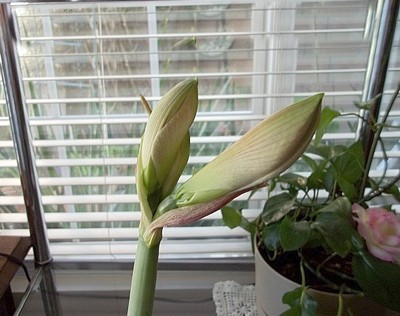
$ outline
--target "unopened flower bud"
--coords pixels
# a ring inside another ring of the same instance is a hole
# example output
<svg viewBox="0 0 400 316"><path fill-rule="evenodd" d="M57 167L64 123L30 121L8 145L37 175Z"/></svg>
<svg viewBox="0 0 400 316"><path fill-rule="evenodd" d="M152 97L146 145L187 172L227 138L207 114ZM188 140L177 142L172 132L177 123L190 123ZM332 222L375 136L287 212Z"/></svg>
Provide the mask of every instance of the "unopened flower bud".
<svg viewBox="0 0 400 316"><path fill-rule="evenodd" d="M138 167L136 173L138 183L142 183L138 190L144 190L144 193L139 191L140 196L146 195L149 200L150 207L156 206L165 197L172 192L187 162L189 156L190 144L189 129L193 122L197 111L198 100L197 79L190 79L179 83L162 97L151 113L142 138L138 159Z"/></svg>

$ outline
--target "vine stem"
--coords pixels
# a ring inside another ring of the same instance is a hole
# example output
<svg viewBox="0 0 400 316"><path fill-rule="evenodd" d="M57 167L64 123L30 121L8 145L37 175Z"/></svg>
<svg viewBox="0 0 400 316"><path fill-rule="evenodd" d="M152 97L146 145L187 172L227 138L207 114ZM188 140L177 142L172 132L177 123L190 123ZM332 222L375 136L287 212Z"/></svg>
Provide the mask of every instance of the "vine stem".
<svg viewBox="0 0 400 316"><path fill-rule="evenodd" d="M357 294L360 292L359 291L352 288L344 284L343 284L340 286L335 283L331 281L327 278L319 271L314 270L309 263L305 260L304 259L301 254L300 254L303 261L302 261L305 268L306 268L317 277L324 282L325 282L326 285L332 289L338 291L343 287L344 290L349 293Z"/></svg>
<svg viewBox="0 0 400 316"><path fill-rule="evenodd" d="M391 187L391 186L396 184L400 179L400 174L394 178L386 185L383 187L371 190L370 192L359 201L359 203L364 203L369 201L373 198L377 196L380 196L385 190L386 189Z"/></svg>
<svg viewBox="0 0 400 316"><path fill-rule="evenodd" d="M340 272L334 269L329 269L329 268L325 266L325 264L337 256L337 253L332 253L326 258L318 265L316 270L317 276L321 276L322 274L321 270L323 269L327 272L333 273L343 279L351 280L352 281L356 281L355 278L350 276L345 273Z"/></svg>
<svg viewBox="0 0 400 316"><path fill-rule="evenodd" d="M340 291L338 295L338 307L337 316L339 316L343 315L343 308L344 308L343 304L344 304L343 300L343 296L344 288L342 285L340 288Z"/></svg>
<svg viewBox="0 0 400 316"><path fill-rule="evenodd" d="M364 173L361 184L359 194L359 200L363 199L365 189L367 185L368 178L370 169L372 164L373 157L378 143L379 143L381 133L384 127L390 112L393 106L400 91L400 82L399 82L394 92L386 110L382 119L381 124L377 124L377 130L375 131L371 146L367 150L366 148L367 154L367 159L365 163ZM378 118L373 118L376 120Z"/></svg>

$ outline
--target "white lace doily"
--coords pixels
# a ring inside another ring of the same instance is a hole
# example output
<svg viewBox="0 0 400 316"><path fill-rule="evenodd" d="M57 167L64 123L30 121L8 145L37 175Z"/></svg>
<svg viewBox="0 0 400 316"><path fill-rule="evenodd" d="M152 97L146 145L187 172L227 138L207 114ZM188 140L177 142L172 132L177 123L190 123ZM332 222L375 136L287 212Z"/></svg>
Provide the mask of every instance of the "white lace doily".
<svg viewBox="0 0 400 316"><path fill-rule="evenodd" d="M243 286L238 283L234 281L226 281L222 282L219 282L214 285L213 292L213 298L216 306L216 310L217 316L257 316L256 302L255 297L255 288L253 285Z"/></svg>

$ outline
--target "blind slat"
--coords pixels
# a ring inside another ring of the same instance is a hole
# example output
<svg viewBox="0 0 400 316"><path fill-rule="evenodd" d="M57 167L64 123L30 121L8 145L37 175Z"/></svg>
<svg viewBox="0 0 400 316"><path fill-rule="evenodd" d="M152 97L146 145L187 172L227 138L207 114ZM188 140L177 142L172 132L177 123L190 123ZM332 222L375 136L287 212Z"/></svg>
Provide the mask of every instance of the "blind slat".
<svg viewBox="0 0 400 316"><path fill-rule="evenodd" d="M247 37L256 36L281 35L316 34L336 34L357 33L364 34L364 29L360 28L349 28L347 29L322 29L304 30L282 31L276 32L272 31L268 32L232 32L226 31L222 33L220 32L206 32L176 33L164 34L160 33L156 34L128 34L106 35L87 35L73 36L29 37L30 38L23 37L19 38L22 42L27 41L31 42L58 41L100 40L120 39L149 39L153 38L164 39L188 38L193 37L197 38L208 37L216 37L223 36L227 37L232 36L249 36Z"/></svg>
<svg viewBox="0 0 400 316"><path fill-rule="evenodd" d="M313 75L318 74L344 74L365 73L365 68L355 68L351 69L345 68L340 69L324 69L302 70L275 72L261 72L257 71L253 72L213 72L204 72L206 73L198 72L171 74L160 74L156 75L140 74L129 74L125 75L121 74L117 75L89 76L73 76L41 77L27 77L22 81L28 82L51 81L72 81L95 80L125 80L161 78L165 79L191 77L203 78L218 77L250 77L265 76L288 75L294 75L309 74ZM50 55L31 55L25 57L54 57L54 54ZM392 71L398 71L400 68L391 68Z"/></svg>

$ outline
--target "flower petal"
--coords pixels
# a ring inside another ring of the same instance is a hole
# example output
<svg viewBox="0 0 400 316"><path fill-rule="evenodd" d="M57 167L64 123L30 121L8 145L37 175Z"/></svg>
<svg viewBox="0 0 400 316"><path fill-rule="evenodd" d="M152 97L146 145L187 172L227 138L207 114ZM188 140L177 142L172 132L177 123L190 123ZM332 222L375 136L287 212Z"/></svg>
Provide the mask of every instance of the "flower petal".
<svg viewBox="0 0 400 316"><path fill-rule="evenodd" d="M286 169L298 159L308 145L317 127L320 115L323 94L321 93L287 107L266 119L260 123L193 176L178 189L176 196L178 206L187 206L207 202L238 190L248 189L266 182Z"/></svg>

